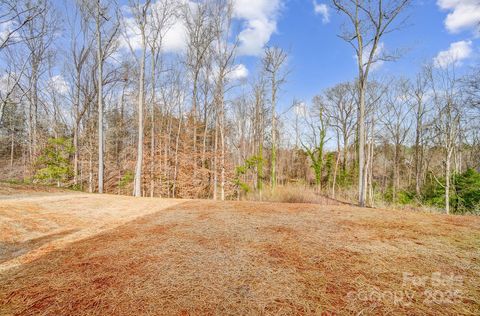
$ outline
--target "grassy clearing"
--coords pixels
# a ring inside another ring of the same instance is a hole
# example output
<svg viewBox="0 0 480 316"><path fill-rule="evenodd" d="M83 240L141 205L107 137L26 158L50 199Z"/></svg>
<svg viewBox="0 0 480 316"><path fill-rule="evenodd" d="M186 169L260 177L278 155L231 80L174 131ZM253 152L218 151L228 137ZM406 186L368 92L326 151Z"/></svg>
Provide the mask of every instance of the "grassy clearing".
<svg viewBox="0 0 480 316"><path fill-rule="evenodd" d="M0 273L0 314L103 315L160 314L171 315L253 315L302 315L326 312L339 314L395 314L478 315L480 311L480 219L476 217L440 215L358 208L343 205L285 204L280 203L188 201L137 218L112 229L100 231ZM111 200L83 202L81 206L85 212L109 208L115 197ZM132 201L128 206L131 211L140 210L162 200L123 198ZM49 207L50 201L36 201L40 209ZM74 204L77 198L73 197L65 204ZM99 197L90 195L86 201ZM17 200L18 207L26 201Z"/></svg>

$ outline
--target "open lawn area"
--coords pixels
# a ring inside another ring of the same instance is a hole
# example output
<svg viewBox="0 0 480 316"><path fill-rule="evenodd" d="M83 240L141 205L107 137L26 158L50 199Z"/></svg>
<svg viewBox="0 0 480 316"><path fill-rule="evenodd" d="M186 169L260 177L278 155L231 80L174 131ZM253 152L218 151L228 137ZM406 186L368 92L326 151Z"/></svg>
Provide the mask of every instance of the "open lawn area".
<svg viewBox="0 0 480 316"><path fill-rule="evenodd" d="M65 192L49 192L26 195L13 188L1 190L0 203L0 315L240 315L334 315L353 314L480 315L480 218L361 208L345 205L290 204L250 202L224 202L138 198Z"/></svg>

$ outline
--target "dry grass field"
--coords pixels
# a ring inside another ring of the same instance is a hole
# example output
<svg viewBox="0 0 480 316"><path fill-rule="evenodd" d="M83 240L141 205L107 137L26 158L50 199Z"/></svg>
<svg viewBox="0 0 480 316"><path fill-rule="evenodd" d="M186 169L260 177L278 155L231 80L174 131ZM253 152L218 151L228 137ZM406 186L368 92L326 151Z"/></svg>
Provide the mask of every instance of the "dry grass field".
<svg viewBox="0 0 480 316"><path fill-rule="evenodd" d="M371 314L408 315L480 315L480 218L360 208L344 205L294 204L247 202L220 202L193 200L139 199L109 195L95 195L67 192L33 192L12 186L0 190L0 315L318 315Z"/></svg>

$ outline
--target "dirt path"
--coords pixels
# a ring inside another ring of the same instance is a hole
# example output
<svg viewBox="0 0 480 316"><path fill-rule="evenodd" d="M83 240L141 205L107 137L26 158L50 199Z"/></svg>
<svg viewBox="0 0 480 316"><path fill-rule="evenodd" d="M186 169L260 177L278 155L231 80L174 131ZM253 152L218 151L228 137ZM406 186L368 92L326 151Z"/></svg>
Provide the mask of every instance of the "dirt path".
<svg viewBox="0 0 480 316"><path fill-rule="evenodd" d="M323 206L304 204L192 201L183 202L110 196L80 195L69 198L58 196L2 202L2 216L15 217L13 209L26 211L40 225L40 218L47 218L68 230L76 226L80 233L95 223L95 233L91 232L51 250L21 261L0 273L0 314L29 315L33 314L52 315L317 315L365 314L480 315L480 218L363 209L349 206ZM57 242L76 234L76 232L59 237L53 236ZM12 234L18 241L28 235ZM25 210L28 205L37 207L29 211Z"/></svg>

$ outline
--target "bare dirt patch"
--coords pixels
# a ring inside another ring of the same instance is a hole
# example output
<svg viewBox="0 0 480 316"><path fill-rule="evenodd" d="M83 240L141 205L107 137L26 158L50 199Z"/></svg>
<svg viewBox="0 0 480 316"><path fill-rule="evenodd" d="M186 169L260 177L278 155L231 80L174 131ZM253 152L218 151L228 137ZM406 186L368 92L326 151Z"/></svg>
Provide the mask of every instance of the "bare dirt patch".
<svg viewBox="0 0 480 316"><path fill-rule="evenodd" d="M94 314L111 315L151 314L174 315L316 315L326 312L338 314L383 314L478 315L480 311L480 219L475 217L460 217L358 208L349 206L323 206L307 204L189 201L137 217L113 229L102 231L49 252L0 273L0 310L5 314L90 315ZM132 213L164 202L160 199L138 199L123 197L121 204L116 196L90 196L70 204L80 204L86 216L78 216L82 224L102 208ZM54 214L62 214L54 199L35 203ZM449 275L461 277L455 284L432 284L432 274L445 281ZM445 296L429 301L429 290L434 290ZM457 290L460 294L448 302L450 290ZM425 283L412 282L414 277L426 279Z"/></svg>

